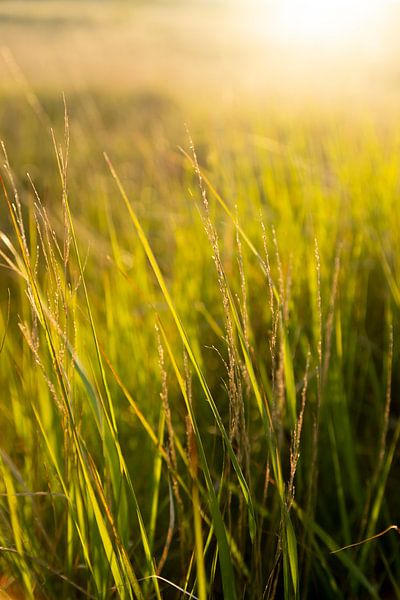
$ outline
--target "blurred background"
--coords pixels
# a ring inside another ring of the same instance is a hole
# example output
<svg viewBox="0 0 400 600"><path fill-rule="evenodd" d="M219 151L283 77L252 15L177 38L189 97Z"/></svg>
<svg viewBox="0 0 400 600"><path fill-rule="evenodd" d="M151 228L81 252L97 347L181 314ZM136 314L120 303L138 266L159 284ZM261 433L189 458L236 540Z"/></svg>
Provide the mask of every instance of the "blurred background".
<svg viewBox="0 0 400 600"><path fill-rule="evenodd" d="M396 105L400 86L400 44L399 39L400 3L392 0L339 1L293 0L273 0L261 2L194 0L107 1L1 0L0 5L0 42L2 53L0 64L0 88L15 90L17 65L34 89L71 93L89 89L124 93L161 92L180 102L201 105L208 110L248 103L287 102L290 106L304 100L332 105L338 102L368 104L380 109L383 103Z"/></svg>

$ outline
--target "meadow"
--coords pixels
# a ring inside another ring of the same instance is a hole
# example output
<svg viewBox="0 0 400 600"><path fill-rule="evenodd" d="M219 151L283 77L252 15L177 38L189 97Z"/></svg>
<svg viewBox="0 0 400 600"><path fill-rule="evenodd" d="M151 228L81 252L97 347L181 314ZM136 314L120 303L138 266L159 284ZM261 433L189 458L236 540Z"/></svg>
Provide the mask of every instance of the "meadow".
<svg viewBox="0 0 400 600"><path fill-rule="evenodd" d="M133 4L0 1L0 137L2 141L0 178L0 598L53 599L286 598L400 598L399 435L400 194L400 133L394 61L366 63L351 80L340 59L329 63L337 77L321 81L324 65L315 60L299 89L293 51L268 44L237 6L228 18L221 4L162 2Z"/></svg>

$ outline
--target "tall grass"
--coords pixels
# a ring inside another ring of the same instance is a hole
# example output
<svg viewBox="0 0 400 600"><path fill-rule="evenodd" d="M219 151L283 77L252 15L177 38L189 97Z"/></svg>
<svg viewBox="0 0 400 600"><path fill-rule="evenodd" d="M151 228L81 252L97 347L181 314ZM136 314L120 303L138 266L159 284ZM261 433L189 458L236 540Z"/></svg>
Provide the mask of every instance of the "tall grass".
<svg viewBox="0 0 400 600"><path fill-rule="evenodd" d="M140 124L125 114L120 124L107 125L107 101L99 99L96 111L85 111L89 98L74 98L63 120L46 98L41 110L54 130L30 114L17 131L6 131L3 147L2 190L0 360L1 403L0 506L1 584L10 597L22 590L25 598L278 598L399 598L398 508L396 489L399 425L398 410L399 221L398 194L398 134L366 124L350 125L344 120L340 131L316 117L266 123L256 115L217 127L194 120L190 135L176 129L177 109L164 102L157 121L151 111ZM187 149L168 146L168 135ZM131 152L127 122L135 133ZM31 141L39 131L44 142ZM27 142L18 154L22 135Z"/></svg>

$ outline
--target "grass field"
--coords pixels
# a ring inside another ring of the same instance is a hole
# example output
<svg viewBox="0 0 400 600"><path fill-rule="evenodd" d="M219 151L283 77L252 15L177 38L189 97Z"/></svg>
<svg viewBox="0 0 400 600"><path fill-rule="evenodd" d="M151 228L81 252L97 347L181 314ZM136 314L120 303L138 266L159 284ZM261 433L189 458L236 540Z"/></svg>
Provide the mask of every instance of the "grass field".
<svg viewBox="0 0 400 600"><path fill-rule="evenodd" d="M0 232L0 599L139 598L263 598L400 599L399 508L399 450L400 178L396 20L384 50L354 54L301 51L264 35L255 15L236 5L227 13L222 3L0 2L0 129L1 149Z"/></svg>

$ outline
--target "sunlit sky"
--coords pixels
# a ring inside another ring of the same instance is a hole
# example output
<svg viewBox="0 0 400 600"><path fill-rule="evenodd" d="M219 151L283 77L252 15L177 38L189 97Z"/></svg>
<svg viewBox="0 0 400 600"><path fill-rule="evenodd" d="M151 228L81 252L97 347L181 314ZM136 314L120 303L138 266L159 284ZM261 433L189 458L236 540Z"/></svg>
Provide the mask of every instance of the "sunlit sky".
<svg viewBox="0 0 400 600"><path fill-rule="evenodd" d="M325 98L332 103L342 98L345 102L354 104L356 97L364 104L367 99L379 103L387 99L399 107L400 81L400 0L191 0L132 2L116 0L112 2L57 0L0 0L0 44L36 89L72 90L101 88L125 91L162 90L174 97L209 101L210 94L228 104L260 99L287 98L291 104L294 99ZM15 70L0 54L0 86L15 88Z"/></svg>
<svg viewBox="0 0 400 600"><path fill-rule="evenodd" d="M301 42L306 44L331 45L346 43L352 38L359 38L367 35L371 35L382 20L387 17L391 8L400 6L400 0L275 0L274 5L274 24L275 34L279 37L285 38L295 43Z"/></svg>

